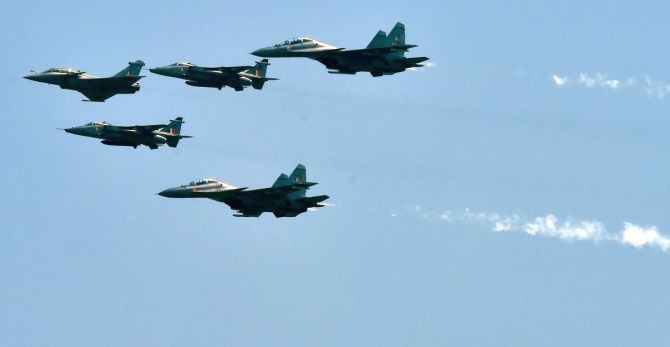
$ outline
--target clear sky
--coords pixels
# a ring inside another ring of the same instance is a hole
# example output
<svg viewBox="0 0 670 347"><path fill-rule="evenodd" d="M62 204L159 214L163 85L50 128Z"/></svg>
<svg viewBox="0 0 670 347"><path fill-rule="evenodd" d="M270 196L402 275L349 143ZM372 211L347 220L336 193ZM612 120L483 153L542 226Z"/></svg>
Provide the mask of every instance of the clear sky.
<svg viewBox="0 0 670 347"><path fill-rule="evenodd" d="M0 13L2 120L0 223L0 346L101 346L138 345L159 346L666 346L670 345L670 216L669 116L670 94L669 2L559 1L364 2L347 0L332 2L88 2L11 2ZM31 70L70 66L100 76L112 75L139 58L152 68L184 60L207 66L254 64L253 50L296 36L309 36L340 47L363 48L379 29L388 31L399 20L407 26L407 43L418 44L407 56L430 56L430 67L379 78L328 74L321 64L307 59L271 59L268 76L281 79L267 83L263 91L197 88L145 71L138 94L114 96L105 103L84 103L80 94L20 78ZM163 189L208 176L253 189L270 185L281 172L289 173L299 162L307 166L309 180L319 182L309 194L329 194L331 206L293 218L237 219L226 205L212 201L168 199L154 195ZM182 133L194 136L173 149L111 147L54 129L105 120L120 125L163 123L176 116L185 117Z"/></svg>

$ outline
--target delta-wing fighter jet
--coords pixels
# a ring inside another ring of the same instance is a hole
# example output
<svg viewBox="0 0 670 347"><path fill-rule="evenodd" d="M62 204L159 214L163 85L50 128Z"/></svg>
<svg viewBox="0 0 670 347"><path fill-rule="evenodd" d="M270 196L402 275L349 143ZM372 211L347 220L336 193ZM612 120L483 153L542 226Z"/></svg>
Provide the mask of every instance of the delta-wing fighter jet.
<svg viewBox="0 0 670 347"><path fill-rule="evenodd" d="M124 126L118 126L112 125L106 122L92 122L82 126L63 129L66 132L77 135L102 139L101 143L106 145L121 146L130 146L136 148L140 145L145 145L152 149L156 149L161 145L166 144L170 147L177 147L180 139L185 138L190 138L191 136L180 135L181 126L184 122L182 117L177 117L168 124Z"/></svg>
<svg viewBox="0 0 670 347"><path fill-rule="evenodd" d="M258 217L264 212L271 212L277 217L295 217L311 208L322 207L321 202L329 198L327 195L309 197L305 196L306 189L318 183L306 181L306 170L304 166L299 164L290 176L282 173L270 188L266 188L251 190L245 187L239 188L214 179L203 179L178 187L167 189L158 194L164 197L177 198L207 198L227 204L232 209L237 211L234 217Z"/></svg>
<svg viewBox="0 0 670 347"><path fill-rule="evenodd" d="M316 60L325 65L329 73L340 74L354 74L362 71L369 72L374 77L393 74L404 71L408 68L421 67L420 63L426 61L428 57L421 57L405 58L404 53L417 45L405 44L405 29L404 24L398 22L388 35L380 29L365 49L348 50L332 46L309 38L299 38L285 41L284 43L255 50L252 54L261 57L304 57Z"/></svg>
<svg viewBox="0 0 670 347"><path fill-rule="evenodd" d="M132 94L140 90L140 86L138 82L143 76L139 76L141 69L145 64L140 60L133 62L129 62L129 66L113 76L109 77L96 77L81 71L70 68L52 68L40 73L33 71L33 74L24 76L24 78L34 81L51 84L58 85L63 89L75 90L81 93L88 98L86 101L103 102L107 99L117 94Z"/></svg>
<svg viewBox="0 0 670 347"><path fill-rule="evenodd" d="M195 65L189 62L183 63L175 63L167 66L154 68L148 70L154 73L170 77L173 77L187 80L185 83L192 86L201 87L208 87L221 89L227 85L237 91L241 91L246 87L250 86L256 89L261 89L266 81L278 79L274 78L267 78L266 74L269 63L267 59L263 59L254 66L214 67L203 67Z"/></svg>

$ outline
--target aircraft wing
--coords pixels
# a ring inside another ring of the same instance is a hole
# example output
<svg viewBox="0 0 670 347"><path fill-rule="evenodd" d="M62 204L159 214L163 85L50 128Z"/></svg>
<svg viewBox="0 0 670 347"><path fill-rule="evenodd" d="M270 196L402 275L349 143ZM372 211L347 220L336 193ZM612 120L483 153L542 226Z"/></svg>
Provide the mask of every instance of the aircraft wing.
<svg viewBox="0 0 670 347"><path fill-rule="evenodd" d="M336 53L336 54L347 55L353 55L376 56L382 56L392 52L401 51L407 51L411 48L417 47L417 45L391 45L391 46L371 48L360 49L350 50L344 50Z"/></svg>
<svg viewBox="0 0 670 347"><path fill-rule="evenodd" d="M247 187L243 187L239 188L224 190L212 189L202 190L204 189L193 190L192 193L193 195L211 199L216 201L223 202L229 201L235 197L237 193L243 191L247 189Z"/></svg>
<svg viewBox="0 0 670 347"><path fill-rule="evenodd" d="M85 78L79 79L79 83L91 89L105 88L124 87L129 86L133 84L145 76L128 75L128 76L109 77L99 78Z"/></svg>
<svg viewBox="0 0 670 347"><path fill-rule="evenodd" d="M279 186L275 187L265 188L251 190L247 190L242 194L249 194L259 196L283 196L294 192L300 190L307 189L317 183L308 182L306 183L296 183L289 185Z"/></svg>
<svg viewBox="0 0 670 347"><path fill-rule="evenodd" d="M391 46L383 47L348 50L343 50L323 52L323 53L313 58L323 64L330 69L337 69L344 73L355 73L356 71L352 70L350 71L340 65L342 58L346 58L343 60L354 60L369 57L376 57L383 58L390 53L398 51L407 51L409 48L416 47L416 45L393 45Z"/></svg>
<svg viewBox="0 0 670 347"><path fill-rule="evenodd" d="M223 71L233 73L237 73L253 68L253 66L241 66L225 67L221 66L223 67L202 67L200 68L204 70L217 71Z"/></svg>
<svg viewBox="0 0 670 347"><path fill-rule="evenodd" d="M168 125L162 124L157 124L155 125L147 125L125 126L116 126L117 128L127 130L133 130L142 133L150 133L156 130L166 127Z"/></svg>

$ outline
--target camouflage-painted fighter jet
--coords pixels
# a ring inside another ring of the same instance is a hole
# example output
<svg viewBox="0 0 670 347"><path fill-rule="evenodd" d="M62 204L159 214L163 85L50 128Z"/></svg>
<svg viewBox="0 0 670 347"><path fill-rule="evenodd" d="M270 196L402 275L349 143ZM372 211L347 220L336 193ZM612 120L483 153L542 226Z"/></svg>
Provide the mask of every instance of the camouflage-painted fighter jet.
<svg viewBox="0 0 670 347"><path fill-rule="evenodd" d="M329 45L310 38L298 38L285 41L284 43L255 50L252 54L261 57L304 57L316 60L325 65L329 73L340 74L354 74L361 71L370 72L373 77L378 77L384 75L390 75L404 71L408 68L421 67L420 63L426 61L428 57L419 57L407 58L403 56L409 49L418 46L405 44L405 29L404 24L398 22L388 35L380 29L365 49L347 50Z"/></svg>
<svg viewBox="0 0 670 347"><path fill-rule="evenodd" d="M232 209L237 211L234 217L258 217L264 212L271 212L277 217L294 217L312 208L325 206L319 203L329 198L327 195L305 197L306 190L317 183L306 181L306 170L304 166L299 164L290 176L282 173L271 187L247 191L247 187L239 188L214 179L203 179L178 187L167 189L158 194L164 197L177 198L207 198L225 203Z"/></svg>
<svg viewBox="0 0 670 347"><path fill-rule="evenodd" d="M170 147L177 147L179 140L183 138L190 138L191 136L180 135L181 126L184 122L182 117L177 117L167 125L163 124L152 125L118 126L112 125L106 122L92 122L82 126L63 129L66 132L77 135L102 139L101 143L106 145L121 146L130 146L136 148L140 145L145 145L152 149L156 149L161 145L166 144Z"/></svg>
<svg viewBox="0 0 670 347"><path fill-rule="evenodd" d="M148 70L154 73L170 77L173 77L187 80L185 83L192 86L201 87L209 87L221 89L226 86L232 87L237 91L241 91L246 87L251 86L255 89L261 89L266 81L278 79L274 78L266 78L267 67L269 64L267 59L263 59L254 66L214 67L203 67L195 65L189 62L183 63L175 63L167 66L154 68Z"/></svg>
<svg viewBox="0 0 670 347"><path fill-rule="evenodd" d="M140 60L133 62L129 62L129 66L113 76L109 77L97 77L90 75L85 72L68 68L52 68L40 73L33 71L33 74L23 77L33 81L57 85L64 89L76 90L84 95L89 99L83 101L103 102L107 99L117 94L132 94L140 90L140 85L136 82L144 76L139 76L141 69L145 64Z"/></svg>

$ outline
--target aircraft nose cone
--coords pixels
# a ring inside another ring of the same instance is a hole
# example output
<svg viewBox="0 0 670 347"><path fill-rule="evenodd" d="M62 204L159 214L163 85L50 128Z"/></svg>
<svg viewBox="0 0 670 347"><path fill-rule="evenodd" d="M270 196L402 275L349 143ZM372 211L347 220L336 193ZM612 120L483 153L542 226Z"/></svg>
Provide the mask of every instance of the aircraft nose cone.
<svg viewBox="0 0 670 347"><path fill-rule="evenodd" d="M149 69L150 72L161 75L167 76L171 75L170 74L171 69L164 67L157 67Z"/></svg>
<svg viewBox="0 0 670 347"><path fill-rule="evenodd" d="M86 136L87 134L86 130L80 127L74 127L70 128L62 129L66 132L72 134Z"/></svg>
<svg viewBox="0 0 670 347"><path fill-rule="evenodd" d="M32 74L34 75L29 75L23 76L23 78L34 81L38 81L37 75L36 75Z"/></svg>
<svg viewBox="0 0 670 347"><path fill-rule="evenodd" d="M251 54L260 57L267 57L268 52L269 54L269 49L268 47L264 47L251 52Z"/></svg>
<svg viewBox="0 0 670 347"><path fill-rule="evenodd" d="M178 190L175 188L169 188L158 193L158 195L165 197L178 197Z"/></svg>

